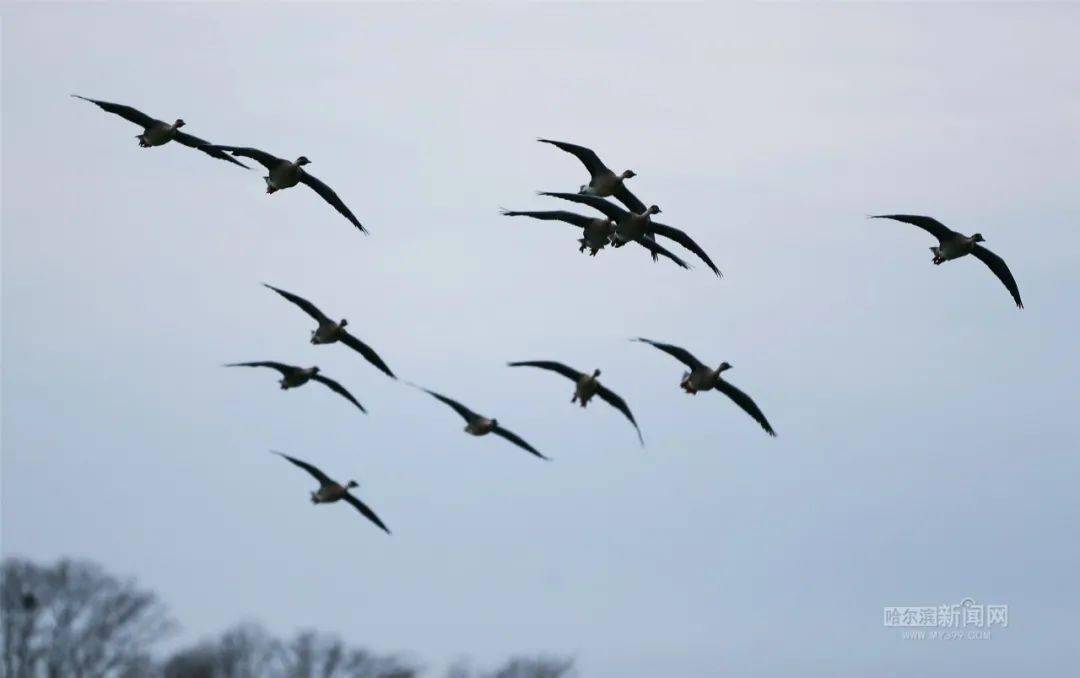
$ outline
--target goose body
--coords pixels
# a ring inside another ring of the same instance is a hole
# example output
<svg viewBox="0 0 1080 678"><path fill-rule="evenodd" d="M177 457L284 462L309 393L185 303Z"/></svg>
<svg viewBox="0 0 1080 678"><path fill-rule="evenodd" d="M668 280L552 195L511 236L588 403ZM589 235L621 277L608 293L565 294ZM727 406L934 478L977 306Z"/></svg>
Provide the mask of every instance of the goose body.
<svg viewBox="0 0 1080 678"><path fill-rule="evenodd" d="M179 130L184 124L183 120L178 120L171 124L160 121L156 121L141 134L136 137L140 142L140 146L145 147L153 147L163 145L173 140Z"/></svg>
<svg viewBox="0 0 1080 678"><path fill-rule="evenodd" d="M987 266L1007 289L1017 307L1022 309L1023 305L1016 281L1004 260L990 250L980 244L986 241L980 232L969 236L954 231L932 217L916 215L893 214L895 215L879 215L871 217L889 219L917 226L937 239L939 244L929 248L933 254L932 264L937 265L971 255Z"/></svg>
<svg viewBox="0 0 1080 678"><path fill-rule="evenodd" d="M294 457L274 451L274 453L307 472L319 482L319 488L309 493L312 504L333 503L344 500L355 508L366 518L388 534L391 532L374 511L358 498L349 492L360 485L356 481L350 480L344 484L333 480L315 466Z"/></svg>
<svg viewBox="0 0 1080 678"><path fill-rule="evenodd" d="M683 374L680 381L680 387L688 394L693 395L701 391L717 390L727 396L746 413L750 415L770 436L777 435L763 413L754 401L745 393L723 378L721 374L733 367L729 362L723 362L715 370L708 367L686 350L677 346L637 337L636 341L648 344L670 355L689 367L690 371Z"/></svg>
<svg viewBox="0 0 1080 678"><path fill-rule="evenodd" d="M276 191L296 186L300 181L303 173L302 166L310 162L302 156L295 161L281 160L268 170L268 174L264 179L267 185L267 192L272 193Z"/></svg>
<svg viewBox="0 0 1080 678"><path fill-rule="evenodd" d="M560 362L543 360L523 361L507 363L512 367L533 367L557 373L573 381L575 385L571 403L578 403L582 408L586 408L589 402L594 396L598 396L614 408L621 412L624 416L635 427L640 443L644 445L640 429L627 403L616 393L600 383L599 378L601 371L597 369L590 373L581 372Z"/></svg>

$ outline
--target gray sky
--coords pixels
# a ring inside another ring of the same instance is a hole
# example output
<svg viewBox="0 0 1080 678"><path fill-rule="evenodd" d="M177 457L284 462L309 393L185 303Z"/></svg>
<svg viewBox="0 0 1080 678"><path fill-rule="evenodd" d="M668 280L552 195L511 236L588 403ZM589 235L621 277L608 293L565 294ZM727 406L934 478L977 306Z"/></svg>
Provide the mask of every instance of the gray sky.
<svg viewBox="0 0 1080 678"><path fill-rule="evenodd" d="M407 650L436 668L464 653L486 663L520 651L572 652L588 677L714 676L1071 675L1080 656L1075 636L1080 559L1075 355L1080 156L1079 6L1057 5L427 6L419 5L3 5L3 552L37 558L90 557L161 592L192 640L246 617L282 633L313 625L382 651ZM587 144L616 169L634 168L633 190L698 239L726 275L681 271L631 248L580 256L571 226L500 217L497 209L565 209L534 190L576 190L584 175L575 158L533 141L537 135ZM139 150L134 126L67 94L132 104L159 118L183 117L198 137L312 159L311 171L336 189L372 233L366 238L304 187L266 198L260 176L180 147ZM258 284L265 281L302 294L350 324L400 374L492 415L556 459L547 465L495 438L471 439L452 410L380 374L342 346L310 347L308 318ZM987 640L911 641L882 626L882 606L955 603L967 597L1010 606L1010 624ZM863 219L878 212L930 213L961 232L981 231L1017 277L1027 308L1019 312L991 273L973 259L932 267L928 235L909 225ZM637 335L679 343L709 363L733 362L730 379L756 398L780 434L774 441L719 394L682 395L677 361L626 338ZM620 414L598 402L584 412L569 404L573 385L554 374L504 368L505 361L547 358L601 370L636 412L649 447L643 452ZM362 485L360 492L396 532L390 539L343 506L310 506L311 479L265 451L281 448ZM316 387L281 393L271 372L221 369L222 363L256 358L322 366L371 409L369 418Z"/></svg>

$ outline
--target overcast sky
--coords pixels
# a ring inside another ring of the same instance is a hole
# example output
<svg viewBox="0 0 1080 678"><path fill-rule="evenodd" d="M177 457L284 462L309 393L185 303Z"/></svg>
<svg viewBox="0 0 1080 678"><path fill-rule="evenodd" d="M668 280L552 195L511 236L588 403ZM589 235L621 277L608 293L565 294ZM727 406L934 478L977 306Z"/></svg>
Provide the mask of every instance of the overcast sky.
<svg viewBox="0 0 1080 678"><path fill-rule="evenodd" d="M574 654L587 677L1072 675L1080 658L1075 615L1080 611L1076 336L1080 207L1080 5L790 5L639 5L3 5L3 552L41 560L87 556L160 592L192 641L246 618L282 633L313 625L381 651L406 651L437 668L466 653L484 664L521 651ZM575 158L533 140L540 136L588 144L614 169L633 168L632 190L694 236L726 275L653 263L639 247L579 255L572 226L499 216L498 209L567 209L535 190L575 190L586 178ZM309 171L334 187L372 233L364 237L304 186L266 197L261 176L176 145L140 150L134 126L68 94L130 104L207 139L312 159ZM400 376L453 396L517 432L555 460L546 464L494 437L470 438L451 409L382 375L345 347L308 345L311 320L259 284L265 281L308 297L374 347ZM882 625L882 606L956 604L965 598L1009 605L1009 626L987 640L913 641ZM932 267L927 233L866 214L926 213L967 234L978 230L1013 269L1027 308L1018 311L994 275L973 258ZM682 394L682 365L631 336L679 343L708 363L732 362L729 379L754 397L780 434L774 440L719 393ZM647 449L617 412L598 401L584 411L569 403L574 385L554 374L503 366L518 359L558 359L585 371L596 367L639 417ZM266 451L284 450L361 484L359 492L395 532L388 538L346 506L311 506L312 479ZM317 386L281 393L270 370L222 369L223 362L265 359L322 367L369 407L369 417Z"/></svg>

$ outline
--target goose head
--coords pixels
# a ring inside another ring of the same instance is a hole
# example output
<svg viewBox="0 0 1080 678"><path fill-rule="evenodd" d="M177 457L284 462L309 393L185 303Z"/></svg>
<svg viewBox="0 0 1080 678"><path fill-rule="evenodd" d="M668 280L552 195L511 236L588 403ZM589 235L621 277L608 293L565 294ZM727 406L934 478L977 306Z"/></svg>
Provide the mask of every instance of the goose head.
<svg viewBox="0 0 1080 678"><path fill-rule="evenodd" d="M649 207L645 212L650 215L657 214L661 213L662 210L655 204Z"/></svg>
<svg viewBox="0 0 1080 678"><path fill-rule="evenodd" d="M342 318L338 325L339 325L339 328L345 328L348 324L348 323L347 319L343 318Z"/></svg>
<svg viewBox="0 0 1080 678"><path fill-rule="evenodd" d="M985 240L981 233L975 233L972 237L972 241L976 243L984 242Z"/></svg>
<svg viewBox="0 0 1080 678"><path fill-rule="evenodd" d="M306 156L300 156L295 163L298 166L302 166L312 163Z"/></svg>
<svg viewBox="0 0 1080 678"><path fill-rule="evenodd" d="M349 480L346 485L346 490L351 489L357 487L359 487L359 484L354 480Z"/></svg>
<svg viewBox="0 0 1080 678"><path fill-rule="evenodd" d="M599 369L595 369L592 375L592 378L595 379L600 376L601 372L601 370Z"/></svg>
<svg viewBox="0 0 1080 678"><path fill-rule="evenodd" d="M498 420L493 418L490 421L492 429L498 426Z"/></svg>
<svg viewBox="0 0 1080 678"><path fill-rule="evenodd" d="M637 175L633 170L627 169L619 177L624 180L633 178Z"/></svg>
<svg viewBox="0 0 1080 678"><path fill-rule="evenodd" d="M725 361L720 364L717 369L717 374L721 373L734 367L729 363Z"/></svg>
<svg viewBox="0 0 1080 678"><path fill-rule="evenodd" d="M317 366L313 366L308 370L311 375L315 375L319 373L321 369Z"/></svg>
<svg viewBox="0 0 1080 678"><path fill-rule="evenodd" d="M174 122L173 128L174 126L174 129L178 129L182 127L186 124L184 120L179 118Z"/></svg>

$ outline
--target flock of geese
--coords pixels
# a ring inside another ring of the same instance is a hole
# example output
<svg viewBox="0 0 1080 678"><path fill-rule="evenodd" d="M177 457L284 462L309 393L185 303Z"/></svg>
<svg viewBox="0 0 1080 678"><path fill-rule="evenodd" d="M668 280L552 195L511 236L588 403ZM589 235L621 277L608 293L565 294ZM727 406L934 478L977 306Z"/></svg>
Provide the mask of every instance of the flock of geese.
<svg viewBox="0 0 1080 678"><path fill-rule="evenodd" d="M661 210L656 204L647 206L629 191L626 182L637 175L630 169L617 173L605 165L594 151L582 146L548 139L538 139L578 158L591 177L576 193L543 191L538 194L586 206L602 215L587 216L564 210L538 211L501 210L505 216L564 222L582 229L579 251L594 256L607 245L618 249L632 242L649 250L654 261L662 256L686 270L690 265L656 241L658 236L670 240L696 255L718 278L722 274L707 254L685 231L652 220ZM303 168L311 162L303 155L291 162L255 148L214 144L180 130L186 125L182 118L170 123L156 119L130 106L73 95L139 126L144 131L136 136L141 147L150 148L173 142L201 151L211 157L250 169L236 157L251 159L265 167L267 195L304 183L360 231L368 233L335 191ZM985 240L979 232L968 237L927 216L894 214L872 216L916 225L937 239L939 245L931 247L934 265L971 255L983 262L1005 286L1019 309L1023 307L1018 287L1004 260L980 244ZM753 399L722 376L733 365L724 361L713 369L682 347L639 337L635 340L653 347L680 361L686 368L679 385L688 394L712 390L722 392L773 437L777 433ZM318 324L309 338L313 345L343 343L392 380L398 378L376 351L348 331L346 319L335 321L306 298L267 284L268 288L304 312ZM512 367L531 367L559 374L574 382L573 402L584 408L595 395L618 411L633 425L641 446L645 443L634 415L624 399L599 381L600 369L585 373L555 360L528 360L508 363ZM350 490L359 486L355 481L337 482L312 464L280 452L273 452L310 474L320 485L310 496L314 504L346 501L384 532L391 533L382 520ZM229 362L226 367L266 367L280 372L280 389L297 388L313 381L321 384L366 413L362 404L340 383L322 374L317 366L303 367L270 361ZM475 436L494 434L541 459L549 459L518 435L448 396L408 383L454 410L466 423L464 431ZM607 199L614 198L622 207Z"/></svg>

